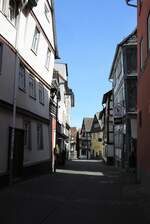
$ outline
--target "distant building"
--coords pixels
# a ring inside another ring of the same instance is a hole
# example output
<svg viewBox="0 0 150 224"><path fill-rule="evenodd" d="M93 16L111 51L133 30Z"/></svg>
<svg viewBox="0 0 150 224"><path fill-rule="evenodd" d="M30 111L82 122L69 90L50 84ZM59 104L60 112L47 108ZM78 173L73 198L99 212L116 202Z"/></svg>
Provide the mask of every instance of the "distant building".
<svg viewBox="0 0 150 224"><path fill-rule="evenodd" d="M104 108L103 112L101 116L102 116L103 128L102 127L103 133L103 158L106 163L112 165L114 162L114 138L113 121L113 93L111 89L110 91L109 91L103 95L102 103L104 107Z"/></svg>
<svg viewBox="0 0 150 224"><path fill-rule="evenodd" d="M53 77L57 77L59 88L59 99L57 107L57 126L56 131L57 129L56 136L57 134L56 144L58 145L59 149L59 154L61 155L65 150L66 154L66 155L69 159L70 154L71 126L71 109L74 105L74 94L72 90L72 89L69 88L68 83L68 68L67 64L63 63L57 63L59 62L55 63L55 76Z"/></svg>
<svg viewBox="0 0 150 224"><path fill-rule="evenodd" d="M81 134L81 130L79 127L77 131L76 142L76 146L77 156L78 160L80 158L80 154L81 142L81 136L80 132Z"/></svg>
<svg viewBox="0 0 150 224"><path fill-rule="evenodd" d="M91 157L91 130L93 119L94 118L84 118L82 124L80 135L80 158L90 159Z"/></svg>
<svg viewBox="0 0 150 224"><path fill-rule="evenodd" d="M97 112L94 116L91 128L91 158L101 158L102 154L102 132L101 127L100 112Z"/></svg>
<svg viewBox="0 0 150 224"><path fill-rule="evenodd" d="M106 163L107 160L105 154L105 142L104 144L105 140L104 138L105 124L105 108L102 108L104 109L100 112L99 117L100 121L101 135L100 141L101 143L102 154L102 158Z"/></svg>
<svg viewBox="0 0 150 224"><path fill-rule="evenodd" d="M77 147L76 149L77 141L77 137L78 131L76 127L71 127L71 131L70 142L70 148L69 159L77 159Z"/></svg>
<svg viewBox="0 0 150 224"><path fill-rule="evenodd" d="M124 167L134 167L135 165L136 155L135 157L136 152L137 130L137 45L136 30L133 32L117 45L117 46L111 70L109 79L113 80L113 101L114 107L113 111L114 121L114 137L115 157L116 165Z"/></svg>

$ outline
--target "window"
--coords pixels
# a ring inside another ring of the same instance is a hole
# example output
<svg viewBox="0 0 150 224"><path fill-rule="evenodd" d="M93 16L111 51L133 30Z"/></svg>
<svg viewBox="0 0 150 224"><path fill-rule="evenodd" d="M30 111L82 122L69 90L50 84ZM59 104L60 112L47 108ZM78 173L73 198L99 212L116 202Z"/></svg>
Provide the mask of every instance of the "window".
<svg viewBox="0 0 150 224"><path fill-rule="evenodd" d="M49 69L50 59L51 52L49 48L47 49L47 53L45 65L46 68Z"/></svg>
<svg viewBox="0 0 150 224"><path fill-rule="evenodd" d="M35 79L31 76L29 76L29 94L31 97L36 98L36 86Z"/></svg>
<svg viewBox="0 0 150 224"><path fill-rule="evenodd" d="M11 22L15 25L16 23L16 6L15 1L11 0L10 0L9 7L9 13L8 17Z"/></svg>
<svg viewBox="0 0 150 224"><path fill-rule="evenodd" d="M5 15L11 22L14 26L16 23L16 4L14 0L0 0L0 7L2 10L2 11Z"/></svg>
<svg viewBox="0 0 150 224"><path fill-rule="evenodd" d="M44 8L44 10L45 16L48 22L50 23L50 11L47 5L45 3Z"/></svg>
<svg viewBox="0 0 150 224"><path fill-rule="evenodd" d="M143 62L143 46L144 44L143 37L140 43L140 68L142 71L144 63Z"/></svg>
<svg viewBox="0 0 150 224"><path fill-rule="evenodd" d="M137 109L137 83L136 79L128 79L127 84L127 93L128 97L127 95L127 100L126 105L127 103L128 112L135 112Z"/></svg>
<svg viewBox="0 0 150 224"><path fill-rule="evenodd" d="M39 150L42 150L43 148L43 128L42 124L38 123L37 126L37 145Z"/></svg>
<svg viewBox="0 0 150 224"><path fill-rule="evenodd" d="M150 13L149 13L147 25L148 35L148 52L150 52Z"/></svg>
<svg viewBox="0 0 150 224"><path fill-rule="evenodd" d="M136 46L131 46L126 48L126 54L127 70L127 74L136 73L137 71L137 46L135 45Z"/></svg>
<svg viewBox="0 0 150 224"><path fill-rule="evenodd" d="M24 92L25 90L25 69L23 65L21 64L20 63L19 77L19 89L23 90Z"/></svg>
<svg viewBox="0 0 150 224"><path fill-rule="evenodd" d="M0 3L1 8L3 13L8 17L9 4L9 0L1 0Z"/></svg>
<svg viewBox="0 0 150 224"><path fill-rule="evenodd" d="M24 124L24 145L25 149L31 150L31 123L29 121L25 121Z"/></svg>
<svg viewBox="0 0 150 224"><path fill-rule="evenodd" d="M39 40L40 34L40 33L37 27L36 26L33 38L32 45L31 49L36 53L37 53Z"/></svg>
<svg viewBox="0 0 150 224"><path fill-rule="evenodd" d="M2 8L3 0L0 0L0 10L2 10Z"/></svg>
<svg viewBox="0 0 150 224"><path fill-rule="evenodd" d="M39 84L39 102L42 104L44 104L44 87L40 82Z"/></svg>

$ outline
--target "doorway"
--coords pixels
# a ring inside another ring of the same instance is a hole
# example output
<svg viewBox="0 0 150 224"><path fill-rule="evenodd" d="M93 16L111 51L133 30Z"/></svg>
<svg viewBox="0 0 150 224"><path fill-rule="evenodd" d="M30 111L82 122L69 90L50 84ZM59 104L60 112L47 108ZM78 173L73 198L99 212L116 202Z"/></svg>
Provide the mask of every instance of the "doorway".
<svg viewBox="0 0 150 224"><path fill-rule="evenodd" d="M14 144L13 161L13 178L16 178L21 176L23 171L23 165L24 149L24 130L20 129L15 129L15 137ZM8 165L10 162L10 147L12 128L9 128L9 161Z"/></svg>

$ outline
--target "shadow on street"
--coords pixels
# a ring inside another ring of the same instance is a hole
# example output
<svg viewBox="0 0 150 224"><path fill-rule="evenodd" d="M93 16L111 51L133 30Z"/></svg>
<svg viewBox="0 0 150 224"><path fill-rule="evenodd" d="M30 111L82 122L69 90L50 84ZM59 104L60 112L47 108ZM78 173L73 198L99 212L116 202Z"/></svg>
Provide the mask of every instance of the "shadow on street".
<svg viewBox="0 0 150 224"><path fill-rule="evenodd" d="M141 198L136 196L131 190L134 185L129 183L125 185L122 180L122 177L119 170L111 166L107 166L101 161L80 161L67 161L65 167L57 169L57 173L45 175L24 181L14 185L11 189L7 188L3 189L0 193L0 224L39 224L60 223L71 224L79 223L93 224L106 223L124 224L128 223L145 224L149 223L146 214L146 209L140 205L141 201Z"/></svg>

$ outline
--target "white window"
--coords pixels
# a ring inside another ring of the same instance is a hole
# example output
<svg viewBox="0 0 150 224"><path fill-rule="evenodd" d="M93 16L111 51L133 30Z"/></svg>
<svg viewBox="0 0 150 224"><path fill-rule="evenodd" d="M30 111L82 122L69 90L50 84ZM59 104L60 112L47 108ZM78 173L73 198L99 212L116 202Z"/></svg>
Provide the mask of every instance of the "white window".
<svg viewBox="0 0 150 224"><path fill-rule="evenodd" d="M43 127L41 123L38 123L37 126L37 145L39 150L42 150L43 148Z"/></svg>
<svg viewBox="0 0 150 224"><path fill-rule="evenodd" d="M0 8L5 15L11 22L14 26L16 23L16 2L13 0L0 0Z"/></svg>
<svg viewBox="0 0 150 224"><path fill-rule="evenodd" d="M29 76L29 94L31 97L36 98L36 86L35 79L31 76Z"/></svg>
<svg viewBox="0 0 150 224"><path fill-rule="evenodd" d="M37 53L39 41L40 35L40 33L37 27L35 27L35 30L33 38L32 45L31 49L36 53Z"/></svg>
<svg viewBox="0 0 150 224"><path fill-rule="evenodd" d="M8 17L9 9L9 0L0 0L0 8L4 14Z"/></svg>
<svg viewBox="0 0 150 224"><path fill-rule="evenodd" d="M51 52L49 48L48 47L47 52L46 59L45 66L49 71L50 60Z"/></svg>
<svg viewBox="0 0 150 224"><path fill-rule="evenodd" d="M49 23L50 23L50 9L48 7L46 3L44 5L44 13L46 18Z"/></svg>
<svg viewBox="0 0 150 224"><path fill-rule="evenodd" d="M25 91L25 70L24 66L20 64L19 77L19 84L18 82L19 86L19 90L20 89Z"/></svg>
<svg viewBox="0 0 150 224"><path fill-rule="evenodd" d="M2 10L2 8L3 0L0 0L0 10Z"/></svg>
<svg viewBox="0 0 150 224"><path fill-rule="evenodd" d="M9 12L8 17L11 22L15 25L16 23L16 4L14 0L10 0L9 5Z"/></svg>
<svg viewBox="0 0 150 224"><path fill-rule="evenodd" d="M28 121L24 121L24 145L25 149L31 150L31 123Z"/></svg>
<svg viewBox="0 0 150 224"><path fill-rule="evenodd" d="M149 12L148 21L148 25L147 23L148 29L147 27L148 33L148 51L150 51L150 14Z"/></svg>
<svg viewBox="0 0 150 224"><path fill-rule="evenodd" d="M40 82L39 84L39 102L42 104L44 104L44 87Z"/></svg>

